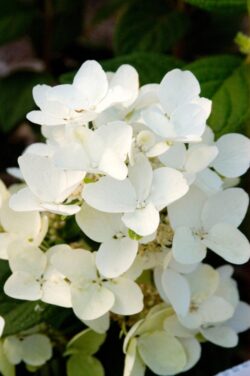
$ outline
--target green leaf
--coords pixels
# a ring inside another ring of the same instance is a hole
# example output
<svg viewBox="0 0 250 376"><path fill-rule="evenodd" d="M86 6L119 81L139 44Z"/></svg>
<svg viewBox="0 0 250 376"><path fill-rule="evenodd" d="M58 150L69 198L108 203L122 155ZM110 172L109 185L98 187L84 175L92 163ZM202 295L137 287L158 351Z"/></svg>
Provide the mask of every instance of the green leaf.
<svg viewBox="0 0 250 376"><path fill-rule="evenodd" d="M32 96L32 89L36 84L43 83L51 83L51 78L46 74L42 74L27 72L19 72L0 80L0 127L1 131L6 132L10 131L12 129L19 123L25 119L27 112L31 111L35 106Z"/></svg>
<svg viewBox="0 0 250 376"><path fill-rule="evenodd" d="M66 354L79 353L87 355L92 355L96 353L99 349L105 340L106 338L106 334L101 334L97 333L90 329L87 329L79 333L71 339L67 346Z"/></svg>
<svg viewBox="0 0 250 376"><path fill-rule="evenodd" d="M193 63L186 66L185 68L191 70L197 77L201 85L202 95L211 99L213 103L212 108L212 113L209 119L208 123L215 132L217 136L230 132L239 132L242 126L249 116L250 90L250 67L244 63L242 59L234 56L224 55L200 59Z"/></svg>
<svg viewBox="0 0 250 376"><path fill-rule="evenodd" d="M240 11L245 11L247 7L247 0L185 0L186 2L190 4L201 8L210 11L225 11L229 12Z"/></svg>
<svg viewBox="0 0 250 376"><path fill-rule="evenodd" d="M3 343L1 340L0 345L0 373L4 376L15 376L15 366L10 363L7 358L4 352L3 347Z"/></svg>
<svg viewBox="0 0 250 376"><path fill-rule="evenodd" d="M27 33L37 13L35 9L29 6L24 4L20 4L20 2L16 0L12 0L10 1L1 1L0 24L0 45L4 44L17 38L22 36Z"/></svg>
<svg viewBox="0 0 250 376"><path fill-rule="evenodd" d="M13 308L13 304L11 307L11 310L3 315L5 320L4 336L12 335L20 332L26 330L47 320L52 316L58 314L55 307L45 304L41 302L25 302L20 304L16 304ZM0 314L2 314L1 307L0 308Z"/></svg>
<svg viewBox="0 0 250 376"><path fill-rule="evenodd" d="M177 11L170 11L166 1L162 0L155 1L149 0L141 0L132 3L123 14L117 25L114 38L114 45L116 53L120 55L137 51L164 52L169 50L184 36L188 29L189 25L189 17Z"/></svg>
<svg viewBox="0 0 250 376"><path fill-rule="evenodd" d="M79 355L74 355L70 357L67 363L67 376L104 376L104 370L100 361L95 358L91 356L77 354Z"/></svg>
<svg viewBox="0 0 250 376"><path fill-rule="evenodd" d="M167 56L162 54L154 53L141 52L128 55L120 56L110 60L102 61L101 63L105 71L114 71L119 68L120 65L125 64L129 64L135 67L139 74L140 80L140 84L142 85L155 82L157 83L161 81L162 78L169 70L182 67L183 63L179 60L171 56ZM76 72L71 72L65 74L60 77L60 83L71 83Z"/></svg>

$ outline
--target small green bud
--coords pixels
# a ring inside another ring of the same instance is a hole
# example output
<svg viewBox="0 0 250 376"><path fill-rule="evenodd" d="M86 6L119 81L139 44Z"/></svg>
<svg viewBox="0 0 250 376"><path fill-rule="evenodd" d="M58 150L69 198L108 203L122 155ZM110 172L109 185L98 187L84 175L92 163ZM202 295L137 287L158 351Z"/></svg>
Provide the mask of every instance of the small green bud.
<svg viewBox="0 0 250 376"><path fill-rule="evenodd" d="M238 32L235 38L235 42L238 46L241 53L248 55L250 54L250 37L246 35L241 32Z"/></svg>
<svg viewBox="0 0 250 376"><path fill-rule="evenodd" d="M132 230L130 229L129 228L128 233L129 237L133 240L136 240L138 241L143 237L139 235Z"/></svg>

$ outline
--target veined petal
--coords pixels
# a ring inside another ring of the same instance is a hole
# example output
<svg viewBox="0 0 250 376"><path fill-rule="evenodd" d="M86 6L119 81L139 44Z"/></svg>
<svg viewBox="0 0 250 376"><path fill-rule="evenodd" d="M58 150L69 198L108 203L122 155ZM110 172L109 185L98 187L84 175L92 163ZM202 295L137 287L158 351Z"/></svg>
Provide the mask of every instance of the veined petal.
<svg viewBox="0 0 250 376"><path fill-rule="evenodd" d="M237 264L241 264L245 263L249 260L250 254L250 246L247 238L236 228L230 224L224 223L220 223L213 226L209 231L209 232L202 241L205 245L227 261L231 263Z"/></svg>
<svg viewBox="0 0 250 376"><path fill-rule="evenodd" d="M62 277L58 277L55 272L55 276L53 278L53 275L47 280L43 283L42 292L43 292L41 300L46 303L68 308L72 307L70 290L70 286Z"/></svg>
<svg viewBox="0 0 250 376"><path fill-rule="evenodd" d="M11 209L18 212L33 211L42 211L46 210L42 207L40 200L32 193L32 191L27 187L21 189L17 192L12 195L9 201L9 205Z"/></svg>
<svg viewBox="0 0 250 376"><path fill-rule="evenodd" d="M37 333L39 334L33 334L28 336L23 339L22 344L22 358L24 362L32 366L40 366L47 362L52 356L52 345L48 337L42 334Z"/></svg>
<svg viewBox="0 0 250 376"><path fill-rule="evenodd" d="M118 181L109 177L104 177L95 183L90 183L85 185L83 189L82 195L84 199L89 205L98 210L111 213L133 212L136 206L136 196L135 191L132 185L128 179Z"/></svg>

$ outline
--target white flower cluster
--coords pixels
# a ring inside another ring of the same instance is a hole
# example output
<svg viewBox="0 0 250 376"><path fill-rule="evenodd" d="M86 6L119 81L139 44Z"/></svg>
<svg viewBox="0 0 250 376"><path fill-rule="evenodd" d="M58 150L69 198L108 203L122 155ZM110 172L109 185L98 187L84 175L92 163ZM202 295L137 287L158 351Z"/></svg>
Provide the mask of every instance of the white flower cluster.
<svg viewBox="0 0 250 376"><path fill-rule="evenodd" d="M158 375L172 375L190 369L201 357L199 339L203 338L220 346L229 347L237 345L238 333L250 327L250 307L239 300L237 285L232 278L233 267L227 265L216 269L204 263L208 248L228 262L238 265L247 262L250 256L250 246L247 239L238 228L247 212L248 196L243 189L235 187L250 165L250 140L239 134L227 134L214 141L213 133L206 123L211 111L211 101L200 96L200 84L191 72L175 69L167 73L160 84L151 84L139 87L138 73L132 66L123 65L114 73L105 73L96 61L86 61L76 74L72 84L54 86L38 85L32 91L39 110L30 112L27 117L32 122L41 125L46 142L31 145L18 160L20 170L13 171L18 178L24 180L25 185L15 186L9 192L1 185L0 232L0 257L8 260L12 273L5 283L4 290L9 297L34 301L38 300L64 307L71 307L78 318L100 334L108 329L110 317L140 314L141 319L133 325L126 336L124 348L126 355L124 376L143 376L146 365ZM97 251L65 244L55 245L45 250L43 244L48 228L48 213L61 216L75 215L76 222L86 237L99 244ZM154 277L151 287L162 302L146 311L147 299L138 278L148 269Z"/></svg>

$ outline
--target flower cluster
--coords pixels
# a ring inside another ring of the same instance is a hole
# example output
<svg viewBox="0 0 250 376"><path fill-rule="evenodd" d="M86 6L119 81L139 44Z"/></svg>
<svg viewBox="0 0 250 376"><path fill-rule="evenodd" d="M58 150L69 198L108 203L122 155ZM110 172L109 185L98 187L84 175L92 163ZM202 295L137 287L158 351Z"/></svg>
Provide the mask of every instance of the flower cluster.
<svg viewBox="0 0 250 376"><path fill-rule="evenodd" d="M33 90L33 97L39 109L31 112L26 117L32 122L40 125L46 142L30 145L18 159L19 169L10 169L11 173L24 182L7 190L1 183L0 232L0 258L8 260L11 271L3 289L8 296L29 301L41 301L62 307L72 308L75 314L83 323L99 333L107 332L112 318L128 328L124 344L125 359L124 376L143 376L147 366L157 375L173 375L190 369L198 361L201 351L200 341L206 340L223 347L236 347L239 333L250 328L250 307L240 300L236 282L232 279L233 268L228 264L216 269L204 262L209 249L231 264L243 264L250 259L250 246L247 239L238 228L247 212L248 197L245 191L237 186L240 177L247 171L250 161L250 141L241 134L226 134L216 140L207 123L211 110L211 101L200 96L200 84L191 72L175 69L167 73L160 84L150 84L139 87L138 73L132 66L123 65L114 73L105 73L96 61L86 61L76 74L72 84L54 86L38 85ZM15 365L22 360L38 365L27 352L34 342L42 341L46 350L41 359L49 359L51 348L45 345L47 339L36 334L21 341L15 337L5 338L4 349L16 348L16 354L9 355ZM51 239L51 229L56 219L60 219L67 231L67 219L74 214L80 235L77 243L68 244L62 239ZM152 278L143 278L149 273Z"/></svg>

